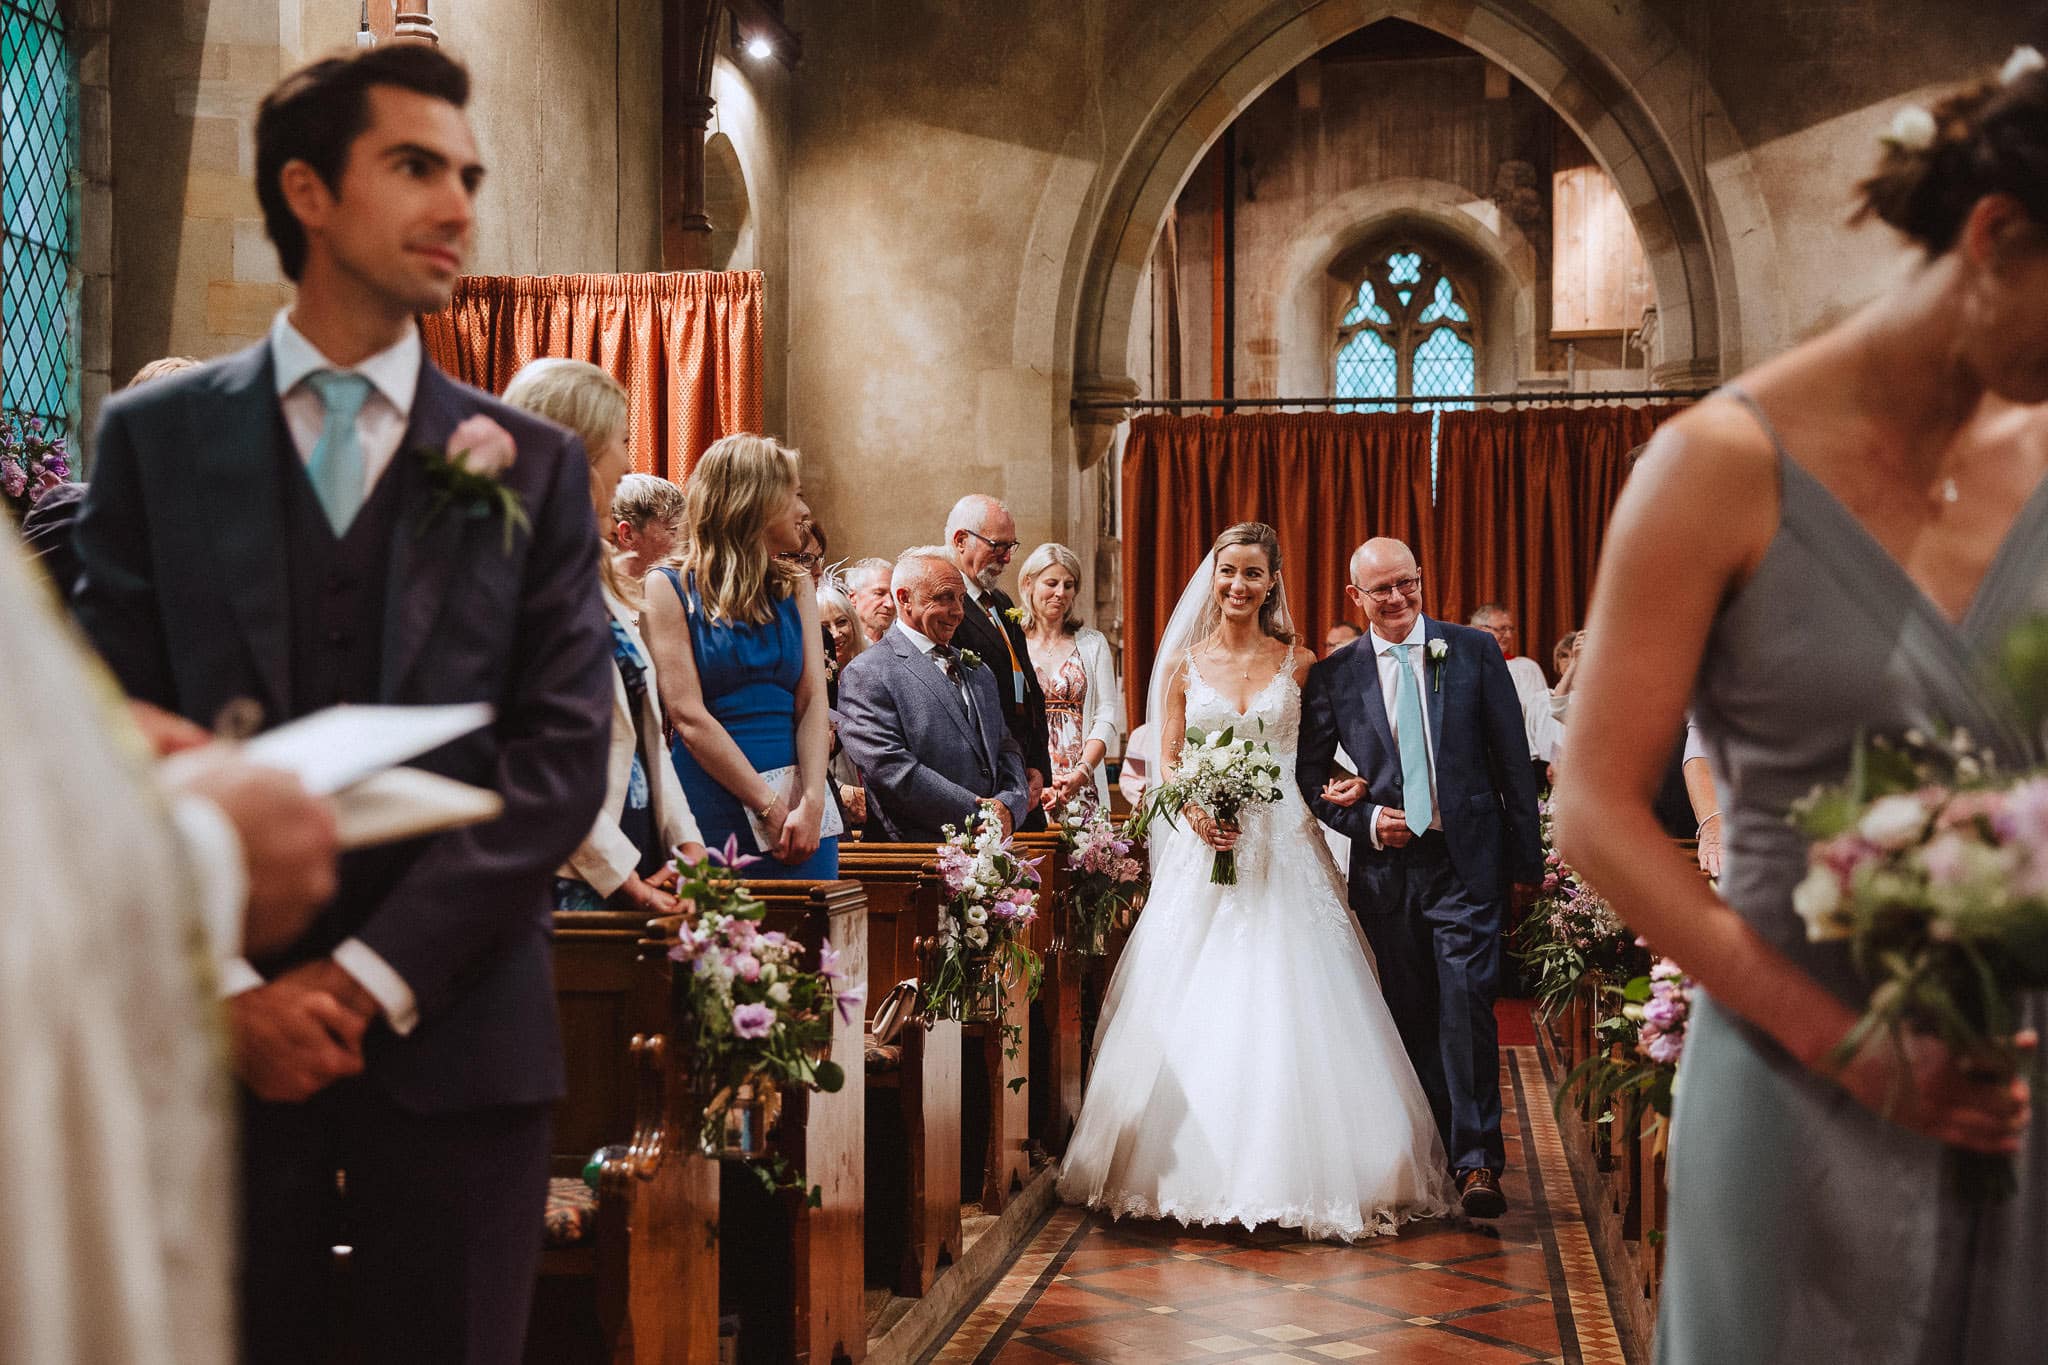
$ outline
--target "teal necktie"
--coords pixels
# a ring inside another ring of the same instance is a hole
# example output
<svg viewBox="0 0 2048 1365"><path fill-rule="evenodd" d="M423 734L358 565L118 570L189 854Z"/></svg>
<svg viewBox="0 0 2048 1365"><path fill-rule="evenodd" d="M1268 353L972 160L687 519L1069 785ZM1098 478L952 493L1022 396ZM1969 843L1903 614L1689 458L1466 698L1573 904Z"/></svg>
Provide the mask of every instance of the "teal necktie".
<svg viewBox="0 0 2048 1365"><path fill-rule="evenodd" d="M1399 749L1402 767L1404 814L1410 830L1419 835L1429 830L1432 817L1428 740L1424 722L1420 691L1411 663L1413 645L1395 645L1398 656L1396 704Z"/></svg>
<svg viewBox="0 0 2048 1365"><path fill-rule="evenodd" d="M344 536L366 497L365 463L357 431L357 419L371 391L370 381L360 374L328 370L308 374L306 382L320 399L326 412L322 430L307 466L308 476L336 537Z"/></svg>

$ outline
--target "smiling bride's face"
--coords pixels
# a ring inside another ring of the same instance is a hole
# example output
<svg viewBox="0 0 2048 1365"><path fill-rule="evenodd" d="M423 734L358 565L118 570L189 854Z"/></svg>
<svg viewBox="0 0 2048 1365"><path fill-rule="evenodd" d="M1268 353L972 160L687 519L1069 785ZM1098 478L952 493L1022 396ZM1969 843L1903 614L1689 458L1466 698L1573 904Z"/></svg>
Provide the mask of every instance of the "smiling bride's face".
<svg viewBox="0 0 2048 1365"><path fill-rule="evenodd" d="M1275 586L1266 551L1256 543L1225 546L1217 555L1213 580L1213 591L1221 614L1226 620L1239 621L1256 618Z"/></svg>

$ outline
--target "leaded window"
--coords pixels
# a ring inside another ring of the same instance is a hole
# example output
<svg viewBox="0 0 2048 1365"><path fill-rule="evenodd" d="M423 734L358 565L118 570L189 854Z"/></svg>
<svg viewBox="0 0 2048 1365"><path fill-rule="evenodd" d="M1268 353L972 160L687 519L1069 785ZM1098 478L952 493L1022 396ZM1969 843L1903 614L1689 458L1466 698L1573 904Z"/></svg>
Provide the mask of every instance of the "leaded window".
<svg viewBox="0 0 2048 1365"><path fill-rule="evenodd" d="M72 406L72 357L70 283L74 236L74 84L68 45L57 0L0 0L0 142L4 142L4 183L0 183L0 288L4 288L4 363L0 363L0 407L68 425Z"/></svg>
<svg viewBox="0 0 2048 1365"><path fill-rule="evenodd" d="M1476 393L1476 357L1473 322L1462 291L1442 268L1418 249L1401 247L1373 260L1339 323L1336 341L1334 397L1366 399L1400 397L1468 395ZM1472 408L1470 401L1411 404L1415 411L1432 411L1432 470L1436 462L1439 410ZM1337 411L1394 411L1395 404L1367 402L1337 404Z"/></svg>

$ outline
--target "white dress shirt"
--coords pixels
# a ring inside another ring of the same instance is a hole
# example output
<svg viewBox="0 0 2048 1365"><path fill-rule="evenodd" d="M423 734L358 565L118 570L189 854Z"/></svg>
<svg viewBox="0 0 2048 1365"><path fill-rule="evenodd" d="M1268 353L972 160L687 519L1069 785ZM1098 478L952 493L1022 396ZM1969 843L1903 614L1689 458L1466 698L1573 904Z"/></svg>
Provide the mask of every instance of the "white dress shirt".
<svg viewBox="0 0 2048 1365"><path fill-rule="evenodd" d="M937 643L911 626L900 615L894 625L937 669L943 675L948 675L970 715L974 714L972 700L966 686L964 670L957 681L949 675L948 660L936 654Z"/></svg>
<svg viewBox="0 0 2048 1365"><path fill-rule="evenodd" d="M1539 663L1525 655L1507 660L1507 666L1515 687L1524 722L1531 758L1548 762L1554 755L1551 749L1556 737L1556 727L1549 724L1549 684Z"/></svg>
<svg viewBox="0 0 2048 1365"><path fill-rule="evenodd" d="M1427 748L1432 816L1429 829L1442 831L1441 804L1437 797L1435 737L1429 733L1429 676L1427 667L1426 618L1419 614L1406 639L1394 643L1383 639L1375 628L1368 637L1375 652L1384 706L1395 743L1395 762L1399 764L1400 725L1398 699L1400 656L1393 651L1400 645L1413 646L1408 664L1415 678ZM1369 809L1369 830L1373 848L1383 848L1378 833L1378 816L1383 807L1374 806Z"/></svg>
<svg viewBox="0 0 2048 1365"><path fill-rule="evenodd" d="M338 366L327 358L291 324L288 310L278 311L269 334L276 391L293 443L303 463L310 461L326 420L321 398L304 380L322 370L353 371L369 381L372 389L356 420L358 442L363 458L366 498L397 452L409 420L422 361L422 345L417 330L408 326L401 341L352 367Z"/></svg>
<svg viewBox="0 0 2048 1365"><path fill-rule="evenodd" d="M373 390L357 416L357 435L364 462L366 496L395 456L404 435L418 383L422 349L417 329L407 328L402 340L353 367L336 366L291 324L288 310L278 311L269 335L276 390L293 443L302 461L310 461L325 422L324 405L305 379L317 371L351 369L370 381ZM394 1033L404 1037L419 1021L414 993L399 973L362 941L353 937L337 945L331 957L374 998ZM264 978L244 959L237 958L222 968L222 994L234 995L264 984Z"/></svg>

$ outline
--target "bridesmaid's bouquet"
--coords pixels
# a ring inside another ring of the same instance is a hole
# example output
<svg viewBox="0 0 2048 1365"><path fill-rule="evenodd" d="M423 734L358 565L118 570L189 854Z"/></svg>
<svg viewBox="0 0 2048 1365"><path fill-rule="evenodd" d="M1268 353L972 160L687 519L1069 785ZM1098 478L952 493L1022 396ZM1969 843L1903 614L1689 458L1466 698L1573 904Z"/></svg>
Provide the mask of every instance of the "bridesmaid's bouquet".
<svg viewBox="0 0 2048 1365"><path fill-rule="evenodd" d="M1195 806L1220 824L1233 824L1245 807L1281 800L1282 771L1268 743L1248 738L1236 738L1234 727L1208 733L1190 726L1186 732L1178 760L1167 779L1152 792L1130 826L1134 837L1142 837L1152 820L1162 817L1171 825L1186 806ZM1235 885L1238 880L1235 850L1217 850L1210 879L1213 884Z"/></svg>
<svg viewBox="0 0 2048 1365"><path fill-rule="evenodd" d="M1793 822L1810 841L1807 874L1794 891L1793 904L1812 941L1842 941L1872 992L1863 1017L1836 1049L1835 1061L1845 1062L1879 1031L1899 1042L1908 1030L1934 1035L1961 1057L1991 1074L2012 1076L2031 1063L2013 1044L2022 993L2048 987L2048 773L2001 775L1964 730L1936 736L1909 730L1900 740L1872 739L1858 745L1847 782L1818 789L1794 808ZM2017 1188L2009 1158L1953 1153L1959 1192L1980 1203L2007 1197Z"/></svg>

